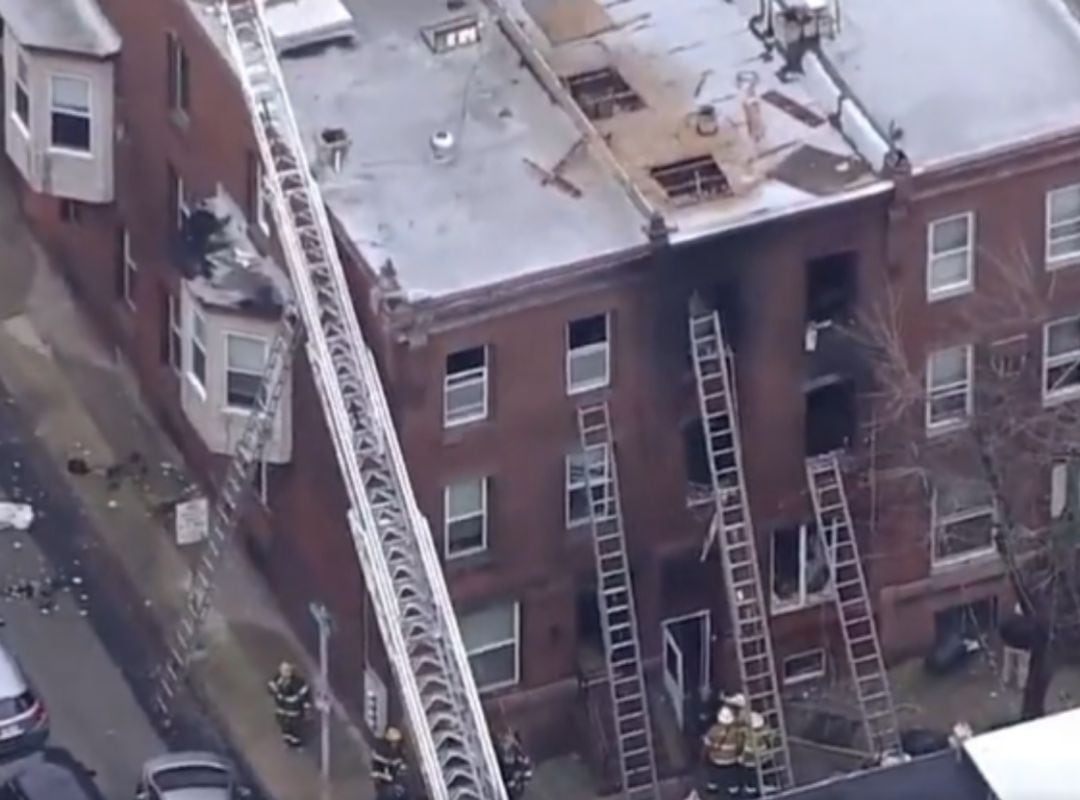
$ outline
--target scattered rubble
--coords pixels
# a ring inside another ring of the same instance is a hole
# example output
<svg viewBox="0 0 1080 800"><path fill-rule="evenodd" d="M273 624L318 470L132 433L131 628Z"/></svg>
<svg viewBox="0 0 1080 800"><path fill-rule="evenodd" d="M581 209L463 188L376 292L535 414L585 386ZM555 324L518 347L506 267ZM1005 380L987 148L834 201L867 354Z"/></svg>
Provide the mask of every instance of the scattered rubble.
<svg viewBox="0 0 1080 800"><path fill-rule="evenodd" d="M35 516L33 507L27 503L6 502L0 501L0 530L8 530L27 531L31 526Z"/></svg>

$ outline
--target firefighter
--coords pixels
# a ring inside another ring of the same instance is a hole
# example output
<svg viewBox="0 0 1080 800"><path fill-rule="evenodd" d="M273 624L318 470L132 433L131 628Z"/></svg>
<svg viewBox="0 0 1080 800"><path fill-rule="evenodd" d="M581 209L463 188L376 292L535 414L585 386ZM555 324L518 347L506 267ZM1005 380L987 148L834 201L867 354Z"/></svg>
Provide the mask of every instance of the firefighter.
<svg viewBox="0 0 1080 800"><path fill-rule="evenodd" d="M306 682L297 672L292 664L284 662L280 666L276 677L269 682L269 689L275 704L275 714L283 740L290 747L301 747L303 743L303 726L304 716L310 706L310 690Z"/></svg>
<svg viewBox="0 0 1080 800"><path fill-rule="evenodd" d="M406 767L404 756L404 744L401 732L396 727L388 727L383 734L376 742L372 754L372 775L377 800L403 800L408 796L404 781Z"/></svg>
<svg viewBox="0 0 1080 800"><path fill-rule="evenodd" d="M749 724L745 731L739 758L742 792L744 797L753 798L761 797L761 788L758 781L758 768L766 754L769 746L769 739L764 717L758 713L752 711L749 715Z"/></svg>
<svg viewBox="0 0 1080 800"><path fill-rule="evenodd" d="M533 777L532 764L530 758L526 755L518 734L514 731L507 730L499 738L496 744L496 749L500 768L505 786L510 800L518 800L524 793L526 787Z"/></svg>
<svg viewBox="0 0 1080 800"><path fill-rule="evenodd" d="M738 766L739 746L737 722L734 712L727 704L718 711L715 724L711 727L704 738L704 744L706 768L706 792L714 795L722 792L728 797L736 797L739 784Z"/></svg>

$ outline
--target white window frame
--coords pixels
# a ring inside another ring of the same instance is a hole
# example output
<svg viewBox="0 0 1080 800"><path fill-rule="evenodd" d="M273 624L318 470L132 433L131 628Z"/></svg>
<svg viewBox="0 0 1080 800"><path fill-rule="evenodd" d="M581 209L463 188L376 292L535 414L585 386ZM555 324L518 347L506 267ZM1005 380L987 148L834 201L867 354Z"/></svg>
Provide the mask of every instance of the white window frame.
<svg viewBox="0 0 1080 800"><path fill-rule="evenodd" d="M974 286L974 252L976 236L974 212L966 212L934 220L927 225L926 272L926 287L928 300L933 301L970 292ZM967 241L964 247L939 253L934 253L934 235L936 228L956 221L964 218L967 224ZM934 265L938 261L961 253L966 253L966 275L964 280L941 286L934 286Z"/></svg>
<svg viewBox="0 0 1080 800"><path fill-rule="evenodd" d="M136 303L134 294L138 273L138 267L132 252L130 232L124 227L122 234L122 246L123 270L122 277L123 299L132 310L136 310Z"/></svg>
<svg viewBox="0 0 1080 800"><path fill-rule="evenodd" d="M178 373L183 372L183 348L184 336L182 310L180 295L168 292L168 320L169 334L168 353L170 366Z"/></svg>
<svg viewBox="0 0 1080 800"><path fill-rule="evenodd" d="M1063 226L1080 225L1080 216L1057 222L1053 222L1053 207L1054 199L1068 192L1080 194L1080 184L1073 184L1052 189L1046 193L1045 206L1045 262L1047 269L1056 269L1075 264L1080 262L1080 233L1058 237L1059 240L1072 239L1076 242L1075 248L1069 252L1055 256L1051 255L1054 228Z"/></svg>
<svg viewBox="0 0 1080 800"><path fill-rule="evenodd" d="M16 48L16 67L13 78L13 96L12 117L24 135L29 138L33 109L33 104L29 86L30 71L29 62L25 52L20 48ZM26 119L22 118L19 112L18 96L20 92L25 96L27 113Z"/></svg>
<svg viewBox="0 0 1080 800"><path fill-rule="evenodd" d="M236 405L229 400L229 374L234 373L247 376L254 376L262 380L269 355L270 342L267 338L256 334L227 331L224 335L223 342L224 346L223 373L223 386L222 397L226 411L238 414L248 414L255 406L254 402L250 406ZM263 367L257 374L243 369L235 369L230 366L230 342L238 339L258 343L263 348Z"/></svg>
<svg viewBox="0 0 1080 800"><path fill-rule="evenodd" d="M176 182L177 214L177 218L175 222L177 231L183 233L186 221L190 216L191 211L187 200L186 187L182 176L177 172L175 172Z"/></svg>
<svg viewBox="0 0 1080 800"><path fill-rule="evenodd" d="M1080 315L1075 315L1052 320L1043 325L1043 336L1041 380L1041 390L1043 403L1048 405L1073 399L1080 396L1080 383L1073 385L1067 385L1061 388L1048 388L1049 373L1051 369L1072 363L1075 371L1080 380L1080 348L1051 356L1049 347L1050 341L1050 331L1054 326L1070 324L1080 326Z"/></svg>
<svg viewBox="0 0 1080 800"><path fill-rule="evenodd" d="M167 79L170 94L166 96L169 103L169 111L174 114L179 114L186 118L190 111L191 97L191 63L182 39L174 31L168 31L167 36L171 52L169 65L171 69Z"/></svg>
<svg viewBox="0 0 1080 800"><path fill-rule="evenodd" d="M925 372L926 397L925 402L925 423L927 432L933 434L955 429L964 426L970 419L973 413L974 361L974 347L970 343L940 349L931 352L927 357ZM933 382L934 356L960 349L964 350L965 375L963 380L936 386ZM953 397L962 393L964 397L964 411L962 416L945 418L940 420L933 420L933 405L935 401Z"/></svg>
<svg viewBox="0 0 1080 800"><path fill-rule="evenodd" d="M488 486L489 479L485 476L478 478L457 481L444 487L443 498L444 524L444 555L447 560L451 560L481 553L486 551L488 547L488 525L489 521ZM480 507L478 511L460 515L455 517L451 513L451 494L454 489L465 484L479 481L480 491ZM450 547L452 543L451 528L456 523L472 520L478 516L481 520L481 543L476 546L454 550Z"/></svg>
<svg viewBox="0 0 1080 800"><path fill-rule="evenodd" d="M49 150L66 154L84 157L91 157L94 141L92 83L89 79L83 76L64 73L49 73ZM53 119L56 114L62 114L72 117L85 118L87 123L87 144L85 148L78 148L53 142ZM58 109L55 103L55 82L57 78L76 82L86 85L86 108L85 112L73 110L69 108Z"/></svg>
<svg viewBox="0 0 1080 800"><path fill-rule="evenodd" d="M466 654L468 659L500 649L512 646L514 653L514 673L513 678L482 686L477 682L478 693L483 694L518 685L521 680L521 606L519 601L513 601L513 639L498 640L490 642L470 650L466 644ZM484 608L473 609L473 613L477 613L484 610ZM491 605L506 605L502 603L495 603Z"/></svg>
<svg viewBox="0 0 1080 800"><path fill-rule="evenodd" d="M255 223L258 230L265 236L271 236L272 202L268 179L261 159L255 158L255 165L256 174L255 179L256 196L255 201Z"/></svg>
<svg viewBox="0 0 1080 800"><path fill-rule="evenodd" d="M827 672L827 656L823 647L804 651L783 658L781 674L784 686L793 686L823 678ZM820 663L820 668L814 671L801 673L793 676L788 676L788 663L801 659L807 659L812 657L819 659Z"/></svg>
<svg viewBox="0 0 1080 800"><path fill-rule="evenodd" d="M570 320L565 327L565 375L567 395L571 396L606 387L610 384L611 372L611 346L612 334L610 313L595 314ZM570 330L573 324L587 320L595 317L604 317L605 335L604 341L585 345L574 348L571 347ZM586 359L599 353L603 353L603 376L575 384L572 379L572 364L578 359Z"/></svg>
<svg viewBox="0 0 1080 800"><path fill-rule="evenodd" d="M606 501L606 514L598 517L598 522L614 518L616 511L614 493L615 488L611 468L610 454L606 443L592 445L584 451L580 449L566 455L564 466L564 516L566 528L572 529L591 524L595 507L602 500ZM590 513L578 519L571 518L573 492L585 492ZM584 472L580 480L573 480L572 474L575 461L583 458L585 470L596 470L589 479ZM591 453L598 453L597 463L593 465L589 458Z"/></svg>
<svg viewBox="0 0 1080 800"><path fill-rule="evenodd" d="M446 361L444 358L444 403L443 428L452 428L487 419L489 411L489 367L490 351L487 346L473 348L465 348L447 354L447 358L465 350L481 349L484 357L483 365L454 373L446 372ZM482 400L477 407L467 406L465 411L461 413L453 412L451 406L451 397L462 388L473 388L478 385L482 385Z"/></svg>
<svg viewBox="0 0 1080 800"><path fill-rule="evenodd" d="M206 382L208 366L208 349L206 340L208 327L205 315L193 303L191 310L191 334L189 338L189 354L187 368L187 375L205 401L207 394L207 387ZM196 367L196 353L200 353L202 360L201 376Z"/></svg>
<svg viewBox="0 0 1080 800"><path fill-rule="evenodd" d="M833 596L835 581L835 542L832 549L824 532L815 527L813 531L821 540L829 570L828 580L822 588L815 592L809 592L807 584L807 558L809 550L810 526L802 523L799 528L799 588L794 600L781 598L776 592L775 581L775 558L776 546L775 539L777 531L771 532L769 562L769 580L771 599L771 610L774 615L803 609L824 603Z"/></svg>
<svg viewBox="0 0 1080 800"><path fill-rule="evenodd" d="M937 541L941 532L949 526L988 516L992 526L997 520L997 507L992 497L988 505L975 506L951 514L941 515L938 510L938 492L936 488L931 493L931 530L930 549L931 565L933 569L946 568L987 557L997 552L992 537L988 545L939 558L937 552Z"/></svg>

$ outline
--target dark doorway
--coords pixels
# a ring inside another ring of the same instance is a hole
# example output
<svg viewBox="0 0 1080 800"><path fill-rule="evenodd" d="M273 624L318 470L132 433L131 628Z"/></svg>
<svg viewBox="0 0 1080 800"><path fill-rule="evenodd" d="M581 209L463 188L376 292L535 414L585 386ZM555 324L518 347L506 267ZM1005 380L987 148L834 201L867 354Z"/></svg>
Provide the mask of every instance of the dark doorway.
<svg viewBox="0 0 1080 800"><path fill-rule="evenodd" d="M855 386L851 380L840 379L809 389L806 393L805 426L806 455L817 455L831 452L849 447L853 441L856 428Z"/></svg>
<svg viewBox="0 0 1080 800"><path fill-rule="evenodd" d="M821 324L832 322L843 324L850 321L857 293L857 254L849 251L832 254L807 261L806 285L807 289L806 306L807 322Z"/></svg>

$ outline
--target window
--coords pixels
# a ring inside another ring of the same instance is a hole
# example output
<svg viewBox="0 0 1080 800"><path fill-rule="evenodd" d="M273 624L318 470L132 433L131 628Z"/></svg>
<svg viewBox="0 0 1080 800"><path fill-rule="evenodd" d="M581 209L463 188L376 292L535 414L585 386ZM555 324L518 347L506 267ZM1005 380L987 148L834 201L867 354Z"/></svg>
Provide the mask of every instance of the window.
<svg viewBox="0 0 1080 800"><path fill-rule="evenodd" d="M167 54L168 104L170 110L185 116L189 110L190 90L189 59L178 36L171 32L166 34L167 42Z"/></svg>
<svg viewBox="0 0 1080 800"><path fill-rule="evenodd" d="M936 351L930 354L927 363L926 425L928 430L938 430L963 423L971 414L973 403L972 378L973 346L963 345Z"/></svg>
<svg viewBox="0 0 1080 800"><path fill-rule="evenodd" d="M255 406L261 384L267 356L267 342L261 338L236 334L226 334L226 406L235 409L249 409Z"/></svg>
<svg viewBox="0 0 1080 800"><path fill-rule="evenodd" d="M1080 315L1050 322L1044 327L1043 390L1043 400L1072 397L1080 392Z"/></svg>
<svg viewBox="0 0 1080 800"><path fill-rule="evenodd" d="M90 84L87 79L62 76L50 76L51 147L89 153L91 140Z"/></svg>
<svg viewBox="0 0 1080 800"><path fill-rule="evenodd" d="M602 314L569 322L568 328L567 357L566 369L567 391L571 395L607 386L610 378L610 353L607 315Z"/></svg>
<svg viewBox="0 0 1080 800"><path fill-rule="evenodd" d="M173 166L167 164L168 193L167 204L171 222L173 227L172 232L177 241L181 240L187 226L187 222L190 214L186 187L182 178Z"/></svg>
<svg viewBox="0 0 1080 800"><path fill-rule="evenodd" d="M178 296L171 293L166 294L168 327L167 336L167 356L168 362L178 373L181 369L182 363L182 351L183 333L180 300ZM205 364L205 355L202 360Z"/></svg>
<svg viewBox="0 0 1080 800"><path fill-rule="evenodd" d="M423 36L429 47L436 53L440 53L477 44L480 39L480 22L476 16L466 16L439 25L424 29Z"/></svg>
<svg viewBox="0 0 1080 800"><path fill-rule="evenodd" d="M1046 261L1049 266L1058 266L1080 259L1080 183L1048 192L1046 203Z"/></svg>
<svg viewBox="0 0 1080 800"><path fill-rule="evenodd" d="M572 75L566 79L566 84L576 103L590 119L597 120L610 118L619 112L631 112L642 108L644 104L639 96L616 70L607 67Z"/></svg>
<svg viewBox="0 0 1080 800"><path fill-rule="evenodd" d="M650 168L650 175L660 186L671 200L680 200L690 203L700 202L714 197L731 195L731 188L729 182L711 154Z"/></svg>
<svg viewBox="0 0 1080 800"><path fill-rule="evenodd" d="M930 299L966 292L973 287L973 238L974 216L971 212L931 222L928 231L927 292Z"/></svg>
<svg viewBox="0 0 1080 800"><path fill-rule="evenodd" d="M817 649L793 655L783 660L782 668L783 682L785 686L794 685L823 677L826 671L826 658L824 649Z"/></svg>
<svg viewBox="0 0 1080 800"><path fill-rule="evenodd" d="M831 530L824 537L812 523L792 528L781 528L773 531L771 552L772 560L773 612L801 608L827 598L832 588L832 572L830 564Z"/></svg>
<svg viewBox="0 0 1080 800"><path fill-rule="evenodd" d="M269 184L259 155L253 151L248 153L248 183L247 214L248 220L265 236L270 236L270 225L272 214Z"/></svg>
<svg viewBox="0 0 1080 800"><path fill-rule="evenodd" d="M445 554L448 559L484 551L487 546L487 478L479 478L455 483L444 488L444 524Z"/></svg>
<svg viewBox="0 0 1080 800"><path fill-rule="evenodd" d="M137 265L132 253L130 233L125 228L122 232L121 260L122 294L123 298L132 309L136 307L135 294L137 279Z"/></svg>
<svg viewBox="0 0 1080 800"><path fill-rule="evenodd" d="M1059 519L1065 514L1067 510L1074 514L1080 511L1080 465L1066 460L1056 460L1051 466L1050 513L1051 519Z"/></svg>
<svg viewBox="0 0 1080 800"><path fill-rule="evenodd" d="M78 201L65 198L60 200L59 207L59 211L61 220L66 223L77 224L82 221L82 204Z"/></svg>
<svg viewBox="0 0 1080 800"><path fill-rule="evenodd" d="M459 616L459 627L477 688L488 691L517 684L520 679L519 659L520 613L519 605L515 602L497 604Z"/></svg>
<svg viewBox="0 0 1080 800"><path fill-rule="evenodd" d="M565 488L566 522L568 528L589 522L593 511L601 521L615 516L614 486L610 472L607 445L600 444L566 456ZM591 492L591 509L590 504L590 488Z"/></svg>
<svg viewBox="0 0 1080 800"><path fill-rule="evenodd" d="M950 476L936 481L932 501L932 562L934 566L942 566L994 552L993 532L996 521L996 509L990 487L982 480Z"/></svg>
<svg viewBox="0 0 1080 800"><path fill-rule="evenodd" d="M268 465L265 459L260 458L255 465L252 481L252 487L255 494L259 501L265 506L268 502Z"/></svg>
<svg viewBox="0 0 1080 800"><path fill-rule="evenodd" d="M486 361L486 347L475 347L449 354L446 359L444 391L444 427L450 427L487 418L488 386L488 373Z"/></svg>
<svg viewBox="0 0 1080 800"><path fill-rule="evenodd" d="M30 126L30 105L29 82L29 70L25 56L21 51L16 54L16 73L14 79L14 112L16 120L20 123L24 133L28 133Z"/></svg>
<svg viewBox="0 0 1080 800"><path fill-rule="evenodd" d="M189 374L195 384L205 395L206 387L206 370L207 366L206 347L207 334L205 316L197 309L193 307L192 312L191 354L190 359Z"/></svg>

